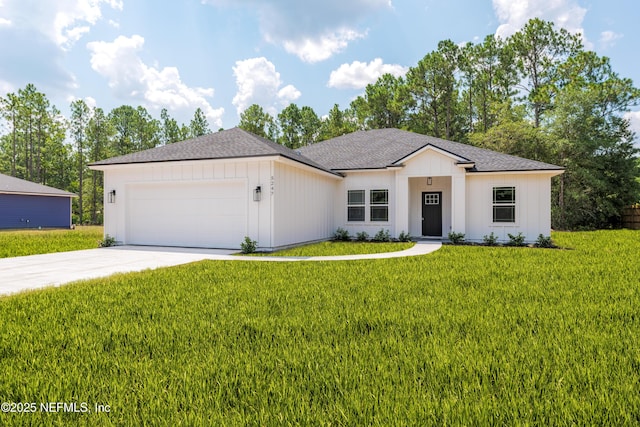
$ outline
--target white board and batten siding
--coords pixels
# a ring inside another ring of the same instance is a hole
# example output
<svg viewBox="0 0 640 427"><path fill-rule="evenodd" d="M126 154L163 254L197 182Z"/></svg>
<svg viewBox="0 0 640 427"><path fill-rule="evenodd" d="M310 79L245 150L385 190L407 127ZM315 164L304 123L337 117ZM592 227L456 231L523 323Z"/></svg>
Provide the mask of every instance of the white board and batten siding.
<svg viewBox="0 0 640 427"><path fill-rule="evenodd" d="M468 174L466 192L467 216L466 239L470 241L482 241L484 236L492 232L502 241L509 241L508 234L517 235L520 231L525 237L528 242L534 242L540 233L548 237L551 228L550 205L551 195L550 174L538 173L504 173L486 174ZM493 223L493 187L515 187L516 195L515 207L515 223Z"/></svg>
<svg viewBox="0 0 640 427"><path fill-rule="evenodd" d="M272 248L279 248L301 243L330 239L335 232L334 213L334 197L338 184L341 179L289 161L275 161L274 166L274 176L273 185L267 188L267 192L272 192L273 198L273 237Z"/></svg>
<svg viewBox="0 0 640 427"><path fill-rule="evenodd" d="M241 160L237 161L204 160L166 163L157 163L111 166L105 172L105 202L111 190L116 190L116 203L105 203L105 232L122 244L222 248L238 248L245 235L257 240L271 241L270 229L271 201L269 197L263 197L261 202L254 202L252 194L255 187L268 185L271 177L271 160Z"/></svg>

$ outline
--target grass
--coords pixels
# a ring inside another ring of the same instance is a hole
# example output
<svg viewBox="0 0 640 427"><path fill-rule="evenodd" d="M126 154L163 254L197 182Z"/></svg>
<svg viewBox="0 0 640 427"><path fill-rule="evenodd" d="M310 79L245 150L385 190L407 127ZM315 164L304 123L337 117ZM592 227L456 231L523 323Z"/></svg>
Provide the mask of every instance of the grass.
<svg viewBox="0 0 640 427"><path fill-rule="evenodd" d="M103 226L78 226L75 230L63 229L29 230L20 230L0 231L0 258L69 251L94 248L98 247L98 242L103 239Z"/></svg>
<svg viewBox="0 0 640 427"><path fill-rule="evenodd" d="M447 246L428 256L364 261L273 263L207 261L171 268L125 275L0 298L0 402L84 402L110 405L110 413L0 413L0 425L413 425L637 425L640 421L640 262L640 231L554 233L556 244L573 250Z"/></svg>
<svg viewBox="0 0 640 427"><path fill-rule="evenodd" d="M298 257L327 256L380 253L401 251L412 247L416 243L410 242L389 242L383 243L327 241L308 245L300 246L271 253L264 253L258 255L277 256L293 256Z"/></svg>

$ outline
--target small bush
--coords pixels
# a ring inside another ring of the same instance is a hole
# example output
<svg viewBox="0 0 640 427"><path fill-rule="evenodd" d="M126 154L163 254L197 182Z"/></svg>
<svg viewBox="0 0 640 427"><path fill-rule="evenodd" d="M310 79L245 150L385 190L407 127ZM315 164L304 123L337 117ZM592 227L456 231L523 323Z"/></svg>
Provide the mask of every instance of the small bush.
<svg viewBox="0 0 640 427"><path fill-rule="evenodd" d="M349 241L350 239L349 232L346 230L342 228L338 228L334 234L334 235L333 239L337 241Z"/></svg>
<svg viewBox="0 0 640 427"><path fill-rule="evenodd" d="M387 242L391 241L391 237L389 231L387 230L382 229L373 237L372 241L377 242Z"/></svg>
<svg viewBox="0 0 640 427"><path fill-rule="evenodd" d="M98 246L102 248L103 247L108 247L115 246L116 244L116 239L108 234L104 237L104 239L98 242Z"/></svg>
<svg viewBox="0 0 640 427"><path fill-rule="evenodd" d="M541 248L553 248L554 246L553 242L552 241L551 236L545 236L542 234L540 234L537 239L535 243L535 246Z"/></svg>
<svg viewBox="0 0 640 427"><path fill-rule="evenodd" d="M367 232L363 231L362 232L358 232L356 235L356 240L359 242L364 242L368 240L369 238L369 236Z"/></svg>
<svg viewBox="0 0 640 427"><path fill-rule="evenodd" d="M244 241L240 243L241 251L244 254L248 254L253 253L256 251L257 245L257 241L250 239L250 237L246 236L245 237Z"/></svg>
<svg viewBox="0 0 640 427"><path fill-rule="evenodd" d="M448 232L448 239L454 244L459 244L463 242L465 238L465 233Z"/></svg>
<svg viewBox="0 0 640 427"><path fill-rule="evenodd" d="M407 242L411 241L411 237L410 233L406 233L403 231L402 230L398 237L398 240L401 242Z"/></svg>
<svg viewBox="0 0 640 427"><path fill-rule="evenodd" d="M490 235L484 235L483 238L483 243L488 246L495 246L497 245L498 237L492 231Z"/></svg>
<svg viewBox="0 0 640 427"><path fill-rule="evenodd" d="M507 244L509 246L515 246L519 247L521 246L525 246L525 237L520 231L517 235L513 235L510 233L508 233L509 241Z"/></svg>

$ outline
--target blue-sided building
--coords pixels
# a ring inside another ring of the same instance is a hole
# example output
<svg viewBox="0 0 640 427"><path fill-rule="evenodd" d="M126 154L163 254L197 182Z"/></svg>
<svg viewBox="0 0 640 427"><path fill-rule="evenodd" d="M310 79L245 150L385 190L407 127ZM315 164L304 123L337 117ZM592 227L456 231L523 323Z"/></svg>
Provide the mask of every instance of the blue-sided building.
<svg viewBox="0 0 640 427"><path fill-rule="evenodd" d="M6 175L0 174L0 229L39 228L72 228L72 198L77 195L65 191L13 177Z"/></svg>

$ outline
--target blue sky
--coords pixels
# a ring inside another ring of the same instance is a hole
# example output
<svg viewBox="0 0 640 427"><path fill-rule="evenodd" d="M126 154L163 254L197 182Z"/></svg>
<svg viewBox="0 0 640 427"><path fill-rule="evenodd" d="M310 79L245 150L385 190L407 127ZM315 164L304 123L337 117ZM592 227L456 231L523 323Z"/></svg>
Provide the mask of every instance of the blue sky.
<svg viewBox="0 0 640 427"><path fill-rule="evenodd" d="M108 111L120 105L144 105L155 118L164 106L179 122L188 122L198 106L204 110L212 129L233 127L239 122L239 112L256 102L275 115L289 103L311 106L322 117L337 102L343 109L383 72L401 75L446 38L458 43L480 41L488 34L510 35L532 17L539 17L583 35L585 46L610 59L615 71L640 85L640 63L638 59L640 4L635 0L242 0L182 0L178 1L122 0L0 0L0 97L33 82L66 115L70 101L81 98ZM640 134L640 111L628 114Z"/></svg>

